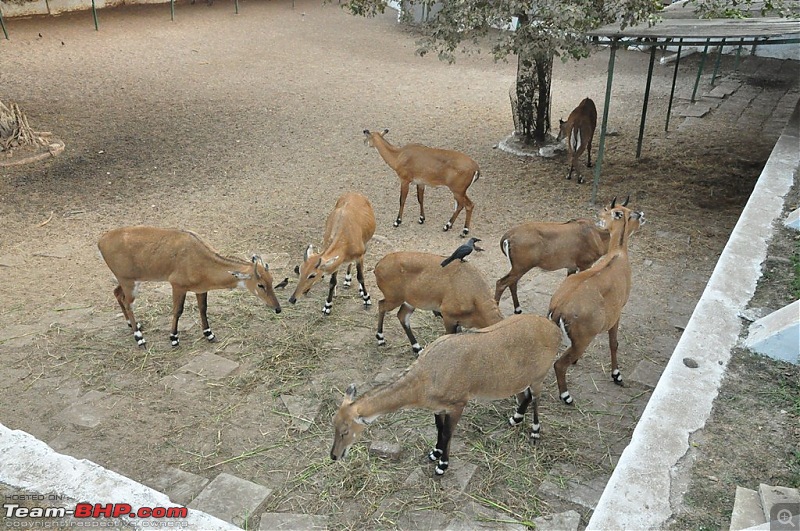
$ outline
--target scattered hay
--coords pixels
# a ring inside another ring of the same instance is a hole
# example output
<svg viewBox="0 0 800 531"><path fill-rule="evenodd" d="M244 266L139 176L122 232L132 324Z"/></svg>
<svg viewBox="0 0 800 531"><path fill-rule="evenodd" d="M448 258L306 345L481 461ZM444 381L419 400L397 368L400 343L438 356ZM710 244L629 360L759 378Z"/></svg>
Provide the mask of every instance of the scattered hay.
<svg viewBox="0 0 800 531"><path fill-rule="evenodd" d="M0 155L7 159L11 158L16 150L22 151L22 158L11 162L7 160L0 160L0 165L13 165L31 162L59 154L65 148L62 141L52 138L52 132L37 132L29 125L27 117L17 104L12 102L7 106L0 100Z"/></svg>

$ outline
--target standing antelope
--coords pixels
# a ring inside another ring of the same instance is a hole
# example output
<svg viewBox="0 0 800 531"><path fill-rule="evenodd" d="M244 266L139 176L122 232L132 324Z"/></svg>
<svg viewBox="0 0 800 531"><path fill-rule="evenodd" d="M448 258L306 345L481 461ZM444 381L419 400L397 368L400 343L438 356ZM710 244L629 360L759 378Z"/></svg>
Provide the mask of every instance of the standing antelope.
<svg viewBox="0 0 800 531"><path fill-rule="evenodd" d="M331 273L329 293L322 312L329 316L332 306L332 299L335 292L338 270L343 263L349 263L343 287L349 287L351 282L350 267L352 262L356 262L357 279L359 283L359 291L365 306L371 305L371 300L365 286L363 272L363 258L366 251L366 244L373 236L375 229L375 220L372 207L368 199L362 194L351 192L341 195L327 219L324 237L324 250L320 253L314 253L310 243L304 254L304 261L298 272L300 276L297 287L288 301L294 305L298 297L306 295L313 285L326 273Z"/></svg>
<svg viewBox="0 0 800 531"><path fill-rule="evenodd" d="M389 130L381 132L371 132L365 128L363 132L368 146L376 148L383 159L397 174L401 181L400 208L393 226L397 227L401 224L404 208L410 185L415 183L420 210L419 223L425 223L424 204L425 185L436 187L447 186L453 194L455 201L454 213L444 227L444 231L449 231L462 209L466 209L465 224L461 236L466 236L469 232L474 203L467 197L467 188L479 178L480 172L477 163L468 156L457 151L433 148L418 144L408 144L402 147L396 147L385 140L384 136Z"/></svg>
<svg viewBox="0 0 800 531"><path fill-rule="evenodd" d="M566 384L566 371L569 366L577 362L595 337L602 332L608 331L611 359L612 377L615 383L622 385L622 379L617 360L617 334L622 310L629 297L631 285L631 272L628 255L628 242L631 235L645 222L644 213L626 208L628 199L620 206L616 206L616 198L601 214L601 223L610 233L608 253L602 257L589 269L567 277L554 293L550 301L548 317L565 331L571 343L568 349L554 364L561 399L567 404L574 403Z"/></svg>
<svg viewBox="0 0 800 531"><path fill-rule="evenodd" d="M397 316L416 354L423 350L414 335L410 325L410 317L416 308L438 312L443 318L446 333L451 334L456 332L458 326L470 328L483 328L504 319L497 305L492 298L490 288L481 272L471 264L459 262L443 268L441 264L443 256L418 252L394 252L386 255L377 264L374 271L377 284L384 297L378 304L378 324L376 337L380 346L385 345L383 330L384 317L387 312L400 307Z"/></svg>
<svg viewBox="0 0 800 531"><path fill-rule="evenodd" d="M474 398L493 400L516 395L518 407L508 423L513 427L521 423L529 404L533 402L533 418L531 436L535 441L541 436L538 414L538 400L545 377L561 343L561 333L555 325L542 316L521 315L510 317L489 327L462 334L439 337L395 382L371 390L357 399L355 385L349 385L344 399L333 419L335 434L331 455L332 460L343 459L359 433L379 416L405 408L420 408L434 411L437 430L437 443L428 456L431 461L437 462L435 473L442 476L448 467L450 440L468 401Z"/></svg>
<svg viewBox="0 0 800 531"><path fill-rule="evenodd" d="M209 290L240 288L246 289L261 299L278 313L282 310L273 290L273 280L267 265L255 254L250 261L220 255L198 235L190 231L166 229L143 226L117 228L106 233L97 241L100 253L118 281L114 294L139 346L145 346L141 323L137 322L132 309L139 283L143 281L169 281L172 287L173 306L170 338L173 347L179 346L178 321L183 311L187 292L194 292L197 298L204 336L210 341L216 339L207 320L207 295Z"/></svg>
<svg viewBox="0 0 800 531"><path fill-rule="evenodd" d="M568 268L568 275L589 268L594 262L608 251L609 232L597 228L595 223L586 219L576 219L564 223L542 222L529 222L514 227L505 233L500 240L501 251L508 259L511 270L496 282L495 299L498 303L505 289L510 288L514 307L514 313L518 314L522 312L517 293L517 285L520 278L533 268L537 267L545 271L553 271L564 268Z"/></svg>
<svg viewBox="0 0 800 531"><path fill-rule="evenodd" d="M587 167L592 167L591 156L591 151L593 136L596 128L597 118L597 112L594 102L589 98L585 98L570 114L566 122L559 120L560 126L558 142L567 137L568 159L570 169L566 179L571 179L575 164L575 160L586 150L588 158ZM577 182L580 184L584 182L582 173L579 169Z"/></svg>

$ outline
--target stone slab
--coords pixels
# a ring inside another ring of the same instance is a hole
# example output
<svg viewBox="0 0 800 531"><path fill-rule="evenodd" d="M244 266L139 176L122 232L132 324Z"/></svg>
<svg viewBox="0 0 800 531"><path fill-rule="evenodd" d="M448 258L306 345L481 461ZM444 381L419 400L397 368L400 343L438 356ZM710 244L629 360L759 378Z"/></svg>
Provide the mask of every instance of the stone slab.
<svg viewBox="0 0 800 531"><path fill-rule="evenodd" d="M187 394L196 394L204 391L206 387L205 383L194 375L187 373L182 373L178 372L164 377L158 382L169 390L180 392Z"/></svg>
<svg viewBox="0 0 800 531"><path fill-rule="evenodd" d="M402 451L400 444L383 441L373 441L370 446L369 450L369 454L378 456L379 457L394 460L398 460Z"/></svg>
<svg viewBox="0 0 800 531"><path fill-rule="evenodd" d="M321 407L321 402L302 397L298 397L290 395L281 395L281 399L289 412L292 424L292 428L298 431L303 432L307 431L311 426Z"/></svg>
<svg viewBox="0 0 800 531"><path fill-rule="evenodd" d="M187 507L208 513L222 520L244 528L249 528L252 515L260 513L273 489L237 477L226 473L221 473L202 490L198 495Z"/></svg>
<svg viewBox="0 0 800 531"><path fill-rule="evenodd" d="M538 490L538 494L562 500L579 505L590 510L594 510L602 494L607 482L607 478L602 476L586 480L576 476L576 471L566 465L555 468L548 474L548 478L543 481Z"/></svg>
<svg viewBox="0 0 800 531"><path fill-rule="evenodd" d="M749 329L748 336L745 341L745 346L754 351L772 358L796 364L800 363L800 323L798 319L800 312L800 299L752 323Z"/></svg>
<svg viewBox="0 0 800 531"><path fill-rule="evenodd" d="M704 116L710 112L711 106L707 104L696 104L690 105L688 107L681 111L679 115L683 117L691 117L700 118Z"/></svg>
<svg viewBox="0 0 800 531"><path fill-rule="evenodd" d="M287 513L262 513L259 528L260 531L305 531L324 530L328 529L328 515L314 515Z"/></svg>
<svg viewBox="0 0 800 531"><path fill-rule="evenodd" d="M119 400L110 395L96 390L91 390L84 395L71 405L59 413L59 419L76 425L88 428L92 428L96 427L113 413L113 408Z"/></svg>
<svg viewBox="0 0 800 531"><path fill-rule="evenodd" d="M190 362L178 369L178 372L190 373L202 378L216 380L223 378L227 376L239 367L239 363L232 361L220 356L210 353L204 353L197 356Z"/></svg>
<svg viewBox="0 0 800 531"><path fill-rule="evenodd" d="M524 531L527 529L524 525L514 522L513 517L495 510L490 509L472 501L465 506L462 510L458 511L458 516L452 520L445 529L445 531L464 531L481 530L512 531Z"/></svg>
<svg viewBox="0 0 800 531"><path fill-rule="evenodd" d="M175 503L182 505L188 505L209 482L207 478L190 473L174 467L169 467L160 474L149 481L144 481L147 485L165 494Z"/></svg>
<svg viewBox="0 0 800 531"><path fill-rule="evenodd" d="M730 531L737 531L765 523L766 521L758 491L737 486L736 491L733 510L731 516Z"/></svg>
<svg viewBox="0 0 800 531"><path fill-rule="evenodd" d="M705 95L705 96L713 98L717 98L721 99L726 97L732 94L738 89L740 85L738 84L724 84L717 86Z"/></svg>
<svg viewBox="0 0 800 531"><path fill-rule="evenodd" d="M451 453L450 463L448 469L442 477L438 478L441 482L442 488L448 491L462 493L466 488L469 482L477 469L477 465L455 459L454 460ZM433 471L435 465L431 462L430 466L418 468L412 472L404 482L404 485L410 487L428 481L435 475Z"/></svg>
<svg viewBox="0 0 800 531"><path fill-rule="evenodd" d="M553 515L538 517L533 519L536 531L578 531L580 524L580 514L573 510Z"/></svg>
<svg viewBox="0 0 800 531"><path fill-rule="evenodd" d="M800 513L800 491L797 489L785 487L760 484L758 490L765 519L771 521L779 518L778 511L783 510L789 510L792 516L798 516Z"/></svg>
<svg viewBox="0 0 800 531"><path fill-rule="evenodd" d="M663 371L663 367L647 360L641 360L638 364L630 376L631 380L642 384L651 388L655 388Z"/></svg>
<svg viewBox="0 0 800 531"><path fill-rule="evenodd" d="M410 510L402 513L394 523L397 529L418 530L438 530L446 526L449 519L449 515L441 511L433 510Z"/></svg>

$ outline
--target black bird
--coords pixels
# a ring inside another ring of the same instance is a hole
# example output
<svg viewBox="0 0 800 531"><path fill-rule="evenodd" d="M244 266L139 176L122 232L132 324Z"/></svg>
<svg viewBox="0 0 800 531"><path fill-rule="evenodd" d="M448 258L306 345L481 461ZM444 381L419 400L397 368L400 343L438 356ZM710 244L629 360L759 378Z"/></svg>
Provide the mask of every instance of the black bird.
<svg viewBox="0 0 800 531"><path fill-rule="evenodd" d="M282 289L286 287L288 285L289 279L287 276L284 280L274 286L275 289Z"/></svg>
<svg viewBox="0 0 800 531"><path fill-rule="evenodd" d="M473 250L478 249L475 247L475 243L481 241L480 239L476 238L470 238L466 243L460 246L454 251L452 255L444 260L441 264L442 268L446 266L451 262L457 259L463 262L465 257L472 253Z"/></svg>

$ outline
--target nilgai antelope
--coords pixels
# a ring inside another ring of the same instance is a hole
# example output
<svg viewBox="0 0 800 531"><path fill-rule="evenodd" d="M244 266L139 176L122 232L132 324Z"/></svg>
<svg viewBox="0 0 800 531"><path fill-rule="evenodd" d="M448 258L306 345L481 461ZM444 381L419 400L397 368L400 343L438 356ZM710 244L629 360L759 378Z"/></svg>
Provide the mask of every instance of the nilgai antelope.
<svg viewBox="0 0 800 531"><path fill-rule="evenodd" d="M377 284L383 295L378 305L378 324L376 336L379 346L385 345L383 326L386 313L400 306L397 316L412 346L413 353L418 354L422 349L414 335L410 325L411 314L418 308L439 313L443 319L446 333L451 334L456 332L458 326L469 328L483 328L500 321L503 317L491 294L490 288L481 272L471 264L459 262L443 268L441 264L443 256L428 253L414 252L394 252L386 255L375 266L374 272Z"/></svg>
<svg viewBox="0 0 800 531"><path fill-rule="evenodd" d="M475 398L494 400L516 395L518 407L508 423L512 426L520 424L529 405L533 402L533 419L530 436L535 440L541 436L538 414L538 400L545 377L561 343L561 333L555 325L542 316L521 315L510 317L489 327L462 334L440 337L394 382L371 390L356 399L355 385L349 385L343 401L333 418L335 434L331 455L332 460L343 459L359 433L379 416L405 408L419 408L434 411L438 436L436 445L428 455L430 460L437 463L435 475L443 475L449 465L449 450L451 438L468 401Z"/></svg>
<svg viewBox="0 0 800 531"><path fill-rule="evenodd" d="M341 195L327 219L324 237L324 251L315 254L310 243L306 250L303 263L298 269L299 279L296 289L289 299L290 303L295 304L298 297L306 295L313 285L325 274L331 274L329 293L323 309L325 316L330 314L337 281L338 270L342 264L349 263L343 286L348 288L351 282L350 265L355 261L360 295L366 307L372 304L365 285L363 273L363 258L366 251L366 244L373 236L375 229L375 221L373 209L368 199L360 193L350 192Z"/></svg>
<svg viewBox="0 0 800 531"><path fill-rule="evenodd" d="M566 179L571 179L575 166L575 161L585 150L588 156L587 167L592 167L591 156L591 151L593 136L596 128L597 118L597 112L594 102L589 98L585 98L569 115L567 121L559 120L560 125L558 141L567 138L569 172ZM577 182L581 185L584 181L582 173L579 169Z"/></svg>
<svg viewBox="0 0 800 531"><path fill-rule="evenodd" d="M114 289L114 294L139 346L145 346L141 324L136 319L132 308L139 283L143 281L167 281L171 283L173 304L170 338L173 347L179 346L178 322L183 311L187 291L196 294L204 335L210 342L215 339L207 319L207 295L209 290L240 288L246 289L261 299L278 313L282 310L273 290L273 279L266 264L255 254L250 261L220 255L198 235L191 231L167 229L143 226L117 228L106 233L98 240L98 247L102 256L120 284Z"/></svg>
<svg viewBox="0 0 800 531"><path fill-rule="evenodd" d="M410 185L415 183L420 210L419 223L425 223L424 204L425 185L436 187L445 186L452 191L455 201L455 209L450 219L444 226L444 232L449 230L462 210L466 208L466 217L462 237L469 233L474 204L467 196L467 188L479 178L480 173L478 165L472 158L458 151L432 148L419 144L408 144L402 147L396 147L383 138L389 129L379 132L371 132L365 128L363 132L368 146L376 148L383 159L397 174L401 181L400 208L393 226L397 227L401 224L404 208Z"/></svg>
<svg viewBox="0 0 800 531"><path fill-rule="evenodd" d="M618 207L615 200L601 213L600 222L610 233L608 253L602 257L589 269L567 277L554 293L550 301L548 317L560 326L569 338L570 346L554 365L561 399L568 405L574 401L566 387L566 372L568 367L577 362L595 337L602 332L608 332L613 382L623 384L617 361L617 334L622 310L628 299L631 287L631 272L628 255L628 242L631 235L645 222L644 213L626 208L628 199Z"/></svg>
<svg viewBox="0 0 800 531"><path fill-rule="evenodd" d="M599 229L594 222L586 219L576 219L564 223L546 222L529 222L518 225L507 231L500 240L501 250L508 260L511 270L496 282L495 299L498 303L504 291L510 287L514 308L514 313L518 314L522 312L517 293L518 281L532 268L537 267L545 271L553 271L567 267L568 275L588 268L599 258L607 252L609 235L608 231Z"/></svg>

